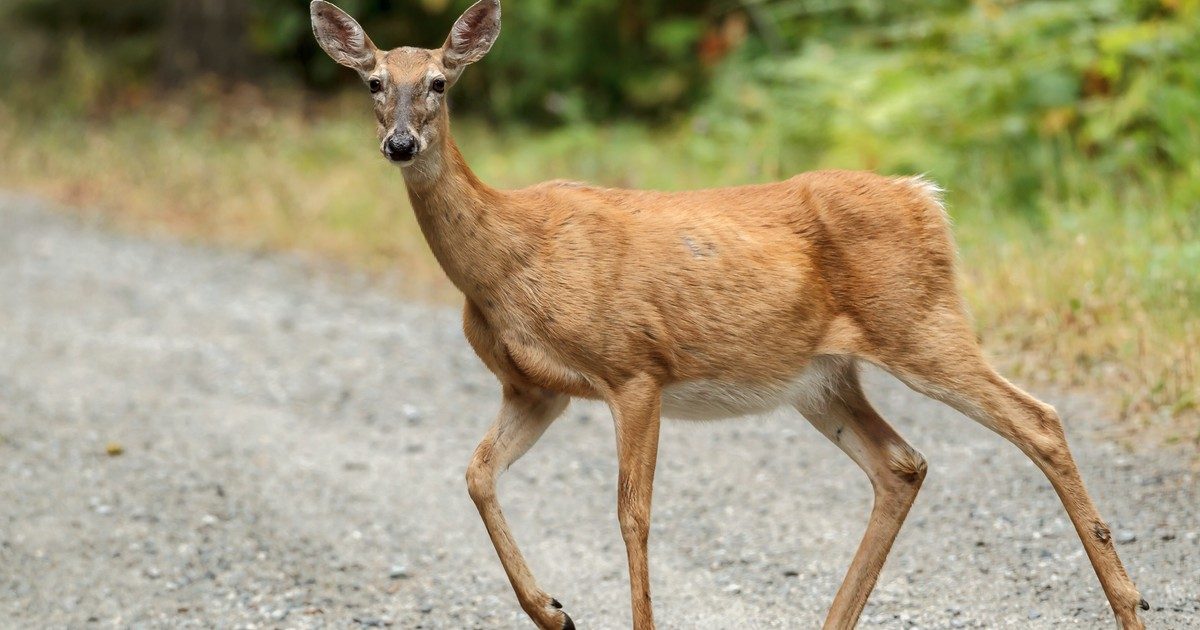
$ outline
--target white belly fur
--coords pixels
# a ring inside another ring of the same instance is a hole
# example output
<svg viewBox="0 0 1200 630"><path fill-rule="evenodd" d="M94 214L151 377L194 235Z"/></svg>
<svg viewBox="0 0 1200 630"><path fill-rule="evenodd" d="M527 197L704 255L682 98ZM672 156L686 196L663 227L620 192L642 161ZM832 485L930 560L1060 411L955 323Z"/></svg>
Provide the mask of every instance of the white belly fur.
<svg viewBox="0 0 1200 630"><path fill-rule="evenodd" d="M711 380L698 380L676 383L664 388L662 395L662 415L671 418L695 420L713 420L769 412L783 405L811 404L827 397L836 390L837 382L850 360L838 357L821 357L814 360L794 377L785 381L760 384L739 383Z"/></svg>

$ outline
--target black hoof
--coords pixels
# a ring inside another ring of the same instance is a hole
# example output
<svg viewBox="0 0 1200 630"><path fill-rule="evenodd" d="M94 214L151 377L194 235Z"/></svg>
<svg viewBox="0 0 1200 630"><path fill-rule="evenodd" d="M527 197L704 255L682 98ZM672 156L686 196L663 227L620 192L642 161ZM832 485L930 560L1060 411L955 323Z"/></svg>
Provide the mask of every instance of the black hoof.
<svg viewBox="0 0 1200 630"><path fill-rule="evenodd" d="M562 612L563 618L563 624L560 630L575 630L575 626L573 620L564 612ZM551 598L550 606L555 609L561 611L562 605L557 599Z"/></svg>
<svg viewBox="0 0 1200 630"><path fill-rule="evenodd" d="M1146 611L1150 610L1150 606L1147 601L1143 598L1142 598L1139 603L1140 608L1145 611Z"/></svg>

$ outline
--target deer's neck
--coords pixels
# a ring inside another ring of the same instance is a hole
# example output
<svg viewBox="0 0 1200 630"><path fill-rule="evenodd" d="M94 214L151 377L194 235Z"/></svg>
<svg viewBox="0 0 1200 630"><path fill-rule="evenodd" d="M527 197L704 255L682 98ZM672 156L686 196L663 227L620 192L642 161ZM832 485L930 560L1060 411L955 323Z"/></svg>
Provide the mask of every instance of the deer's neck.
<svg viewBox="0 0 1200 630"><path fill-rule="evenodd" d="M512 210L505 194L484 184L468 167L447 129L443 129L441 146L428 148L415 164L403 169L408 195L423 233L434 255L449 278L467 297L479 302L488 301L513 272L514 261L523 259L528 235L522 228L520 215Z"/></svg>

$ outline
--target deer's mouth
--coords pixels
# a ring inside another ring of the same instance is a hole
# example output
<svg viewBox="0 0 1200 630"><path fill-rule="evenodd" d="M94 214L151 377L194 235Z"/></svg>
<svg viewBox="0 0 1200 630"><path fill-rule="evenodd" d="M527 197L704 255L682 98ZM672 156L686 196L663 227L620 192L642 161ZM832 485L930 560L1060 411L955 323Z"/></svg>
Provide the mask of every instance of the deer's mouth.
<svg viewBox="0 0 1200 630"><path fill-rule="evenodd" d="M381 152L390 163L401 166L412 164L419 152L416 150L402 152L392 151L385 147Z"/></svg>
<svg viewBox="0 0 1200 630"><path fill-rule="evenodd" d="M397 157L387 156L388 161L393 164L402 167L410 166L415 160L417 154L413 154L407 157Z"/></svg>

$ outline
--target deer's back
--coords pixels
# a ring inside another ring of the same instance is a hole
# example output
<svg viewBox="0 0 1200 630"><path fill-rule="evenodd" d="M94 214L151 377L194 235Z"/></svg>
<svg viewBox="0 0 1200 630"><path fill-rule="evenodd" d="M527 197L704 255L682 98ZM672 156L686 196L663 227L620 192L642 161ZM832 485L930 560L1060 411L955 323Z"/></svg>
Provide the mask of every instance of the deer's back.
<svg viewBox="0 0 1200 630"><path fill-rule="evenodd" d="M473 306L504 356L489 363L509 361L526 376L542 371L551 376L546 383L582 396L598 382L619 382L631 367L657 375L666 383L767 383L767 391L787 390L815 354L853 352L861 345L894 344L914 319L941 308L960 308L954 286L953 245L935 188L916 178L888 178L861 172L819 171L772 184L683 192L632 191L553 182L513 194L529 212L539 215L535 252L525 272L513 278L500 304Z"/></svg>

